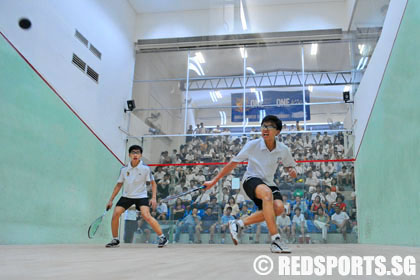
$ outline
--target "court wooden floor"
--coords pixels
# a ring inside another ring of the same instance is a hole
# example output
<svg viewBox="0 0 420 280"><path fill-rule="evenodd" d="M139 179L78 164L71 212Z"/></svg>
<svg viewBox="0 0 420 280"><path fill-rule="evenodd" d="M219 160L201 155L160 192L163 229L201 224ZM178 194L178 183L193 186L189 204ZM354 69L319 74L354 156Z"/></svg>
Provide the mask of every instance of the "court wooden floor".
<svg viewBox="0 0 420 280"><path fill-rule="evenodd" d="M278 254L271 254L267 244L249 245L239 245L171 244L165 248L159 249L153 244L141 244L127 245L123 244L120 248L107 249L102 245L0 245L0 279L4 280L21 279L70 279L74 280L83 279L184 279L281 279L342 279L420 279L419 273L415 276L408 277L404 276L397 277L385 276L351 276L341 277L337 275L333 276L278 276ZM415 257L417 261L417 268L420 257L420 248L392 246L384 246L353 244L312 244L310 245L289 245L293 252L290 256L343 256L374 256L381 255L390 258L395 255L406 256L410 255ZM259 276L254 270L253 265L255 258L261 255L268 255L274 262L274 269L268 276Z"/></svg>

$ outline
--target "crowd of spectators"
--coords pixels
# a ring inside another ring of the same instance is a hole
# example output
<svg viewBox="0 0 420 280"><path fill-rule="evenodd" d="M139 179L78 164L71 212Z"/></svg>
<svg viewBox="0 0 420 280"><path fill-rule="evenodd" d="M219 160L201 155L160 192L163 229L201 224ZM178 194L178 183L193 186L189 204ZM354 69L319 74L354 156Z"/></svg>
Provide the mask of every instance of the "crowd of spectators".
<svg viewBox="0 0 420 280"><path fill-rule="evenodd" d="M354 185L354 167L352 162L308 162L296 164L297 178L291 178L280 165L275 175L275 181L282 193L285 204L285 213L277 218L278 229L289 242L306 242L305 234L318 231L322 236L322 241L326 242L328 232L341 232L345 241L347 233L357 229L356 220L356 197ZM175 226L175 242L179 241L180 233L188 232L190 242L201 243L201 232L211 233L209 243L214 243L214 234L219 232L223 243L229 220L250 215L257 210L253 202L246 199L239 189L232 189L232 178L242 178L247 166L243 164L238 166L231 174L220 180L216 186L210 190L188 194L175 200L171 200L166 204L160 201L154 215L163 224L172 221ZM227 129L222 130L219 126L210 131L202 123L194 129L190 125L185 143L170 152L164 151L160 154L159 164L167 164L229 162L248 141L259 137L258 133L245 136L232 136ZM287 145L296 161L336 159L343 159L345 154L343 133L331 134L319 132L315 134L310 133L280 134L278 140ZM177 166L157 166L154 170L154 175L157 185L159 198L184 192L209 180L217 174L222 165L209 165ZM267 232L266 224L262 223L244 230L256 234L256 243L260 239L259 234ZM139 229L145 224L139 220ZM196 134L214 134L204 136Z"/></svg>

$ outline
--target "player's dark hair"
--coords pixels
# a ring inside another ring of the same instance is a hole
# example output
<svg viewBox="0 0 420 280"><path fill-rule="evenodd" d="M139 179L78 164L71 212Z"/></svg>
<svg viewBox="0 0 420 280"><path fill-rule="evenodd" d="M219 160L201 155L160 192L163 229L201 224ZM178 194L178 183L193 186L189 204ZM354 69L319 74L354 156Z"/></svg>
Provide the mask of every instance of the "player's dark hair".
<svg viewBox="0 0 420 280"><path fill-rule="evenodd" d="M282 122L277 116L273 115L266 115L268 116L264 117L261 123L261 125L265 122L271 122L275 124L277 128L277 130L281 131L282 127Z"/></svg>
<svg viewBox="0 0 420 280"><path fill-rule="evenodd" d="M141 146L137 145L132 145L131 147L130 145L129 152L130 153L134 150L139 150L142 155L143 150Z"/></svg>

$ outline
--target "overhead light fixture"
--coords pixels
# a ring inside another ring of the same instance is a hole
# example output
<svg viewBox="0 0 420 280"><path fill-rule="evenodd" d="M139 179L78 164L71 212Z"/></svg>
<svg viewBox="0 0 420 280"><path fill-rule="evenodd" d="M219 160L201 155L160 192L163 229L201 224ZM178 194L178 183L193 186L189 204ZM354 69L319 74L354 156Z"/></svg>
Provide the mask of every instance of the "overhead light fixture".
<svg viewBox="0 0 420 280"><path fill-rule="evenodd" d="M201 64L205 63L205 60L203 54L200 52L196 52L195 55L196 58L199 63Z"/></svg>
<svg viewBox="0 0 420 280"><path fill-rule="evenodd" d="M242 28L245 32L248 28L247 29L247 24L245 14L243 2L244 1L240 0L240 16L242 27Z"/></svg>
<svg viewBox="0 0 420 280"><path fill-rule="evenodd" d="M316 55L317 55L318 48L318 44L316 43L312 43L311 46L311 55L315 56Z"/></svg>
<svg viewBox="0 0 420 280"><path fill-rule="evenodd" d="M221 99L222 97L221 93L219 92L221 91L216 91L214 92L216 97L216 98Z"/></svg>
<svg viewBox="0 0 420 280"><path fill-rule="evenodd" d="M243 47L242 47L238 50L240 50L240 52L242 59L249 57L247 55L247 50Z"/></svg>
<svg viewBox="0 0 420 280"><path fill-rule="evenodd" d="M368 61L368 57L361 57L360 59L357 67L356 70L363 70L367 64Z"/></svg>
<svg viewBox="0 0 420 280"><path fill-rule="evenodd" d="M350 85L346 85L343 90L343 92L350 92L351 90L351 86Z"/></svg>
<svg viewBox="0 0 420 280"><path fill-rule="evenodd" d="M311 85L309 86L308 87L309 92L311 92L312 94L313 90L313 86Z"/></svg>
<svg viewBox="0 0 420 280"><path fill-rule="evenodd" d="M360 55L364 55L364 51L366 47L366 45L364 44L359 44L358 47Z"/></svg>
<svg viewBox="0 0 420 280"><path fill-rule="evenodd" d="M256 74L255 70L251 67L246 67L246 70L250 72L255 75Z"/></svg>
<svg viewBox="0 0 420 280"><path fill-rule="evenodd" d="M209 91L209 94L213 103L217 102L217 98L215 96L213 91Z"/></svg>
<svg viewBox="0 0 420 280"><path fill-rule="evenodd" d="M219 113L221 120L221 125L226 125L226 113L223 111L219 111Z"/></svg>

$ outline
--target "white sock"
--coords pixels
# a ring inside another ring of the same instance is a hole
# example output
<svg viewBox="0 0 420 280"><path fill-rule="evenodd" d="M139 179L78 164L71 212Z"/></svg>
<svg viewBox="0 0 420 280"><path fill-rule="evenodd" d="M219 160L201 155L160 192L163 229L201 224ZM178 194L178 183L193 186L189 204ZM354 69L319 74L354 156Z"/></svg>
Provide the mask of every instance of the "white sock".
<svg viewBox="0 0 420 280"><path fill-rule="evenodd" d="M243 220L239 219L238 221L237 219L237 224L239 224L242 229L244 227L244 223Z"/></svg>
<svg viewBox="0 0 420 280"><path fill-rule="evenodd" d="M279 233L276 234L271 236L271 240L273 241L278 238L280 239L281 237Z"/></svg>
<svg viewBox="0 0 420 280"><path fill-rule="evenodd" d="M158 237L160 238L164 238L165 237L164 234L162 234Z"/></svg>
<svg viewBox="0 0 420 280"><path fill-rule="evenodd" d="M119 241L119 237L113 237L113 239Z"/></svg>

